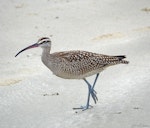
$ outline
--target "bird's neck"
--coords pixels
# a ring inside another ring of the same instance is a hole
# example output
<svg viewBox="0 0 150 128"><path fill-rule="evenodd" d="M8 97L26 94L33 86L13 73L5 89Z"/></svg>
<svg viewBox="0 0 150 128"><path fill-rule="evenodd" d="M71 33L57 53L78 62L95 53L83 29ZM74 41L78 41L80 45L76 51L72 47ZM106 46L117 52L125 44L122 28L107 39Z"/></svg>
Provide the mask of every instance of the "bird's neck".
<svg viewBox="0 0 150 128"><path fill-rule="evenodd" d="M52 48L48 47L44 47L43 50L42 55L46 55L50 54L50 49Z"/></svg>
<svg viewBox="0 0 150 128"><path fill-rule="evenodd" d="M41 56L42 61L45 65L49 62L46 62L49 60L50 56L50 49L52 48L48 47L45 47L47 48L43 48L42 57Z"/></svg>

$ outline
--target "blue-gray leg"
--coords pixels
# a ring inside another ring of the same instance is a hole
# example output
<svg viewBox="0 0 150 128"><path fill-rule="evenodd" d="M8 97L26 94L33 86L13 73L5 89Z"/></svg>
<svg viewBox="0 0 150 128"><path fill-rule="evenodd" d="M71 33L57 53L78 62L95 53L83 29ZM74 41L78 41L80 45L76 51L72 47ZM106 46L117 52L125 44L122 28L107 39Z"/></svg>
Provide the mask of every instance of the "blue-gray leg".
<svg viewBox="0 0 150 128"><path fill-rule="evenodd" d="M96 76L94 83L92 87L93 90L94 88L96 83L99 76L99 73L97 73Z"/></svg>
<svg viewBox="0 0 150 128"><path fill-rule="evenodd" d="M92 87L88 81L84 78L83 80L87 83L88 87L88 97L87 101L86 106L82 106L78 108L72 108L75 109L82 109L82 111L89 109L89 108L93 106L89 105L90 97L91 92L92 90L93 92Z"/></svg>
<svg viewBox="0 0 150 128"><path fill-rule="evenodd" d="M95 105L98 100L97 96L96 95L96 91L94 89L95 86L98 78L99 76L99 72L98 74L97 72L96 77L95 79L92 87L90 93L95 103ZM88 84L90 83L85 82Z"/></svg>
<svg viewBox="0 0 150 128"><path fill-rule="evenodd" d="M95 103L95 105L98 100L97 96L96 95L96 91L94 89L95 86L98 78L99 76L99 72L98 74L97 72L96 77L94 81L94 83L91 89L91 95Z"/></svg>
<svg viewBox="0 0 150 128"><path fill-rule="evenodd" d="M93 86L91 86L89 82L84 78L83 80L87 83L88 87L88 97L86 106L82 106L79 108L72 108L75 109L82 109L83 111L92 107L89 103L90 101L90 93L92 97L95 103L96 103L96 102L98 99L96 95L96 91L94 89L95 85L99 75L99 72L96 76L95 80L94 81Z"/></svg>

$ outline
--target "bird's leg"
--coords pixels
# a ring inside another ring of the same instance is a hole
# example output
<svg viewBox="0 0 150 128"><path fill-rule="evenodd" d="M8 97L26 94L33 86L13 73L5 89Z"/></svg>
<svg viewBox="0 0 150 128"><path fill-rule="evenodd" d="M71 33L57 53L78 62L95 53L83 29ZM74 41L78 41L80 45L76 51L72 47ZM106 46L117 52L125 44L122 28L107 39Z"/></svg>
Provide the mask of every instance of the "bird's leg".
<svg viewBox="0 0 150 128"><path fill-rule="evenodd" d="M96 95L96 91L94 89L95 85L99 75L99 72L98 74L97 72L96 77L93 84L92 88L91 95L96 105L96 101L98 101L98 99Z"/></svg>
<svg viewBox="0 0 150 128"><path fill-rule="evenodd" d="M86 106L82 106L78 108L72 108L75 109L82 109L83 111L88 109L93 107L90 105L89 105L91 90L92 92L92 87L88 81L84 78L83 80L87 83L88 87L88 97Z"/></svg>
<svg viewBox="0 0 150 128"><path fill-rule="evenodd" d="M90 93L95 103L95 105L98 100L97 96L96 95L96 91L94 89L95 85L99 75L99 74L98 72L94 81L93 86L91 86L91 84L85 79L83 80L87 83L88 87L90 84L91 89L90 87Z"/></svg>
<svg viewBox="0 0 150 128"><path fill-rule="evenodd" d="M90 105L89 106L90 96L90 95L92 91L92 87L88 81L84 78L83 80L87 83L88 87L88 96L87 103L83 110L85 110L89 108L89 107L93 107Z"/></svg>
<svg viewBox="0 0 150 128"><path fill-rule="evenodd" d="M94 85L93 83L92 89L94 89L96 82L99 76L99 72L98 74L97 72L96 77L94 81Z"/></svg>
<svg viewBox="0 0 150 128"><path fill-rule="evenodd" d="M96 102L98 99L96 95L96 91L94 89L95 85L99 75L99 74L98 72L94 81L93 86L91 86L89 82L84 78L83 80L87 83L88 87L88 91L89 89L88 93L88 97L86 106L82 106L78 108L72 108L75 109L82 109L83 111L88 109L93 107L90 105L89 106L90 97L90 93L92 97L95 103L96 103Z"/></svg>

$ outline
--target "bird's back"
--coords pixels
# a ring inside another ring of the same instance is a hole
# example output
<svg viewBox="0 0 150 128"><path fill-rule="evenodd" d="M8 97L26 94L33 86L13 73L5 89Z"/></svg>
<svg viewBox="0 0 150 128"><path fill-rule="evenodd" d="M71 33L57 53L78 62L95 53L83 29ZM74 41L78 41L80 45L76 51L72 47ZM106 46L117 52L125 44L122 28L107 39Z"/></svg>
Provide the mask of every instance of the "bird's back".
<svg viewBox="0 0 150 128"><path fill-rule="evenodd" d="M79 50L77 51L70 51L58 52L51 54L50 53L51 59L50 65L47 65L52 71L54 74L60 77L68 79L81 79L95 74L100 72L106 68L106 67L122 63L127 65L128 61L122 60L126 57L124 56L111 56L100 54L84 51L79 51Z"/></svg>

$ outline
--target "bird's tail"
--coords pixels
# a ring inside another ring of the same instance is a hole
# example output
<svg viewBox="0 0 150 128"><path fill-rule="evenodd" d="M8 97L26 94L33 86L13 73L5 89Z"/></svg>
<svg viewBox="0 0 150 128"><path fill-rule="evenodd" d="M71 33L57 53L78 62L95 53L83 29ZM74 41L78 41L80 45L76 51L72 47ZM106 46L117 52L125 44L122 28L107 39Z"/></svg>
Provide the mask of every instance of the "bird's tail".
<svg viewBox="0 0 150 128"><path fill-rule="evenodd" d="M122 59L125 59L127 57L124 55L120 55L118 56L113 56L118 58L120 63L124 64L128 64L130 62Z"/></svg>

